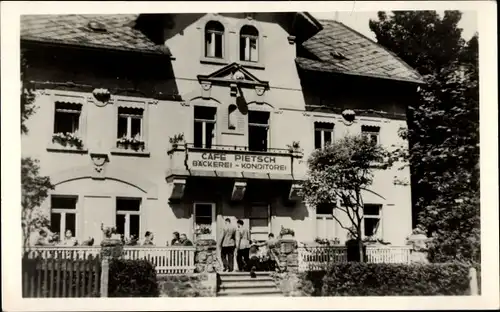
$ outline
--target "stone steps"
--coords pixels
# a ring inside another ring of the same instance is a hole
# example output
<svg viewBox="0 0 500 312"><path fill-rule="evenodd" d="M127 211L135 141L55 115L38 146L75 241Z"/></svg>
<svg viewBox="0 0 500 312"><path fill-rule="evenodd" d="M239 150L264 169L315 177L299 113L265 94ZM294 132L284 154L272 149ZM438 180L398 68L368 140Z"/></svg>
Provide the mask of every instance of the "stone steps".
<svg viewBox="0 0 500 312"><path fill-rule="evenodd" d="M256 277L252 278L249 272L225 272L219 274L220 284L217 296L283 296L282 292L276 285L269 272L256 272Z"/></svg>

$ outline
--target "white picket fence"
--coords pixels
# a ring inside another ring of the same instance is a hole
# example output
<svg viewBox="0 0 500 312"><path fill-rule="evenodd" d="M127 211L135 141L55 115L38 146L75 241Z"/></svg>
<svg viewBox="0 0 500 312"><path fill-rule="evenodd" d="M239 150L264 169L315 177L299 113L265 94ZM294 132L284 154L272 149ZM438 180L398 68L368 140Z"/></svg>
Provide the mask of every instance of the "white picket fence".
<svg viewBox="0 0 500 312"><path fill-rule="evenodd" d="M125 246L123 252L123 258L130 260L146 259L155 265L156 270L158 274L189 273L194 272L195 266L195 247L191 246L171 246L165 247L143 246ZM83 246L70 247L48 246L36 246L25 250L28 254L28 258L34 258L40 256L45 259L55 258L68 259L87 259L88 255L98 255L102 247L96 246L89 247Z"/></svg>
<svg viewBox="0 0 500 312"><path fill-rule="evenodd" d="M307 246L298 248L298 253L299 271L303 272L308 271L321 270L326 268L331 263L336 263L347 262L347 248L344 246ZM410 246L366 246L366 255L369 263L410 263Z"/></svg>

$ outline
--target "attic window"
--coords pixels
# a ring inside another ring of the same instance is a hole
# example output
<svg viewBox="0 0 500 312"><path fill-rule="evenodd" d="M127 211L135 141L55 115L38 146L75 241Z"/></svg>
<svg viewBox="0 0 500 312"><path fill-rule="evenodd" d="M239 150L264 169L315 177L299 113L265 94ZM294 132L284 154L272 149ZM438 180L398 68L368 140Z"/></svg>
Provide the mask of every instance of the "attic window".
<svg viewBox="0 0 500 312"><path fill-rule="evenodd" d="M95 21L91 21L88 23L88 27L93 30L99 32L107 32L106 26L102 23Z"/></svg>
<svg viewBox="0 0 500 312"><path fill-rule="evenodd" d="M333 58L340 60L344 60L348 59L343 53L336 51L330 53Z"/></svg>

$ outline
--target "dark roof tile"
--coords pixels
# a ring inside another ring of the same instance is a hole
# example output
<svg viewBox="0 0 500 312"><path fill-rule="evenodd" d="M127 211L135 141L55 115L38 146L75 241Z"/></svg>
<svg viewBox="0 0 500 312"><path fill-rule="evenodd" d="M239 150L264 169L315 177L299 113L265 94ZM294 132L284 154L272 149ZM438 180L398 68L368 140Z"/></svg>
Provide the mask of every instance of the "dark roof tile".
<svg viewBox="0 0 500 312"><path fill-rule="evenodd" d="M415 82L422 83L422 77L413 69L392 53L388 51L383 47L341 23L329 20L320 20L324 28L317 34L303 43L304 48L320 59L320 61L310 59L303 57L298 57L296 61L300 67L311 70L328 71L349 74ZM342 52L346 59L339 59L334 56L336 52Z"/></svg>
<svg viewBox="0 0 500 312"><path fill-rule="evenodd" d="M155 44L140 31L132 28L139 14L103 15L88 15L27 15L21 16L21 39L50 43L54 43L103 48L159 54L171 54L166 48ZM99 22L104 25L106 32L95 31L88 26L91 21Z"/></svg>

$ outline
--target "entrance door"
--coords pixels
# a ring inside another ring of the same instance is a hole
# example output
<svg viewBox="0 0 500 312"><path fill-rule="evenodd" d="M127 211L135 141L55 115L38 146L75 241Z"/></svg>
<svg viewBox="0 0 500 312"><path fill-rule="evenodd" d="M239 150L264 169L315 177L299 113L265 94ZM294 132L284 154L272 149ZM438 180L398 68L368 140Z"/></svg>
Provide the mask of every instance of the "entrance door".
<svg viewBox="0 0 500 312"><path fill-rule="evenodd" d="M260 242L267 240L270 232L270 204L253 204L251 207L249 217L249 227L252 240L256 240Z"/></svg>

